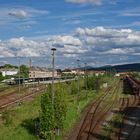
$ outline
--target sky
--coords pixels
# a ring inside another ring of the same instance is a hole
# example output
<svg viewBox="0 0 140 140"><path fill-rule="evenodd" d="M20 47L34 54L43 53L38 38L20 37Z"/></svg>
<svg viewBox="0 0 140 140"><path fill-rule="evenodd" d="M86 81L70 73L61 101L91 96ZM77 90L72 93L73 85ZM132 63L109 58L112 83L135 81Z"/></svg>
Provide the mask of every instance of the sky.
<svg viewBox="0 0 140 140"><path fill-rule="evenodd" d="M90 66L97 67L107 65L113 65L131 63L135 63L140 62L140 0L0 0L0 65L3 65L7 63L18 65L20 59L20 63L28 65L30 57L32 61L32 65L40 66L51 67L52 53L50 48L56 47L55 58L55 64L56 68L69 68L77 66L77 59L81 60L80 61L80 66L83 66L85 62Z"/></svg>

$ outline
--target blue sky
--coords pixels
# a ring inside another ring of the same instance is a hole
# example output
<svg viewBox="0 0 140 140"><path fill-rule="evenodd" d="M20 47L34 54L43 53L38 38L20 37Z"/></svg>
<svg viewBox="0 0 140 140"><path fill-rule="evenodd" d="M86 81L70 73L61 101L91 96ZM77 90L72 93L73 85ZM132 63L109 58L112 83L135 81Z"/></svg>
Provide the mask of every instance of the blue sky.
<svg viewBox="0 0 140 140"><path fill-rule="evenodd" d="M53 47L57 47L56 58L57 58L56 63L57 67L76 67L76 59L81 59L81 66L85 62L92 66L99 66L111 64L122 64L127 63L140 62L140 1L136 0L126 0L128 1L120 0L37 0L21 0L23 1L15 0L0 0L0 65L7 63L17 64L17 57L20 57L22 63L27 64L29 58L32 58L33 64L36 65L45 66L49 67L51 60L51 53L50 49Z"/></svg>

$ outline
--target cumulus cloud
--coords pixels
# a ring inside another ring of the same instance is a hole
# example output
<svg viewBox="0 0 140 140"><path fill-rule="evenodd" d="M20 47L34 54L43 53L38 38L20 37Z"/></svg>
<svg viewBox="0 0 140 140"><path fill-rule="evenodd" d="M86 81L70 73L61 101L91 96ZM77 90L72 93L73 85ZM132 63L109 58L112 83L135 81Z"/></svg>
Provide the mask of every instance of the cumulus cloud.
<svg viewBox="0 0 140 140"><path fill-rule="evenodd" d="M84 47L82 41L80 39L69 35L61 36L57 35L59 36L55 36L48 38L47 42L52 46L56 46L54 47L58 48L58 53L59 51L60 55L63 55L67 57L74 56L76 56L84 53L88 51L87 48Z"/></svg>
<svg viewBox="0 0 140 140"><path fill-rule="evenodd" d="M6 12L4 13L8 13L8 15L16 18L28 18L37 16L41 15L45 15L49 13L47 10L40 10L28 7L24 7L23 9L18 8L12 9L9 11L9 9L1 9Z"/></svg>
<svg viewBox="0 0 140 140"><path fill-rule="evenodd" d="M29 57L30 56L39 57L40 55L41 54L34 49L32 48L25 48L21 49L18 53L18 56Z"/></svg>
<svg viewBox="0 0 140 140"><path fill-rule="evenodd" d="M22 10L13 10L8 13L11 17L12 16L18 18L26 18L28 14L27 13L26 11Z"/></svg>
<svg viewBox="0 0 140 140"><path fill-rule="evenodd" d="M87 50L81 46L77 47L77 46L68 45L64 45L64 48L62 48L62 52L68 54L81 54L87 52Z"/></svg>
<svg viewBox="0 0 140 140"><path fill-rule="evenodd" d="M134 56L135 58L139 57L140 51L140 31L137 31L129 29L116 29L100 27L96 27L91 29L87 28L78 28L75 30L75 34L71 35L58 35L46 37L25 38L26 37L12 38L8 40L1 40L0 43L0 57L12 57L16 56L29 57L35 56L36 57L41 57L45 56L50 57L52 47L56 47L57 51L56 50L57 56L57 57L61 58L61 60L65 61L68 59L70 60L66 63L73 61L77 58L85 59L90 62L94 60L99 63L97 64L112 63L118 63L123 61L125 60L120 59L121 57L125 57L129 58L125 61L129 60L134 61Z"/></svg>
<svg viewBox="0 0 140 140"><path fill-rule="evenodd" d="M130 48L114 48L116 49L112 49L101 53L99 54L113 54L117 55L126 54L134 53L134 49Z"/></svg>
<svg viewBox="0 0 140 140"><path fill-rule="evenodd" d="M86 58L87 59L90 61L92 61L92 59L88 59L90 56L94 56L97 58L93 59L101 63L102 60L102 63L110 64L115 63L120 63L125 60L119 59L121 58L119 57L121 56L129 58L126 61L125 59L126 62L139 60L135 58L139 57L140 51L140 31L136 31L131 29L118 29L99 27L88 29L90 28L77 28L75 31L75 36L79 38L82 42L88 49L88 52L85 52L84 55Z"/></svg>
<svg viewBox="0 0 140 140"><path fill-rule="evenodd" d="M26 39L23 37L19 37L21 38L12 38L6 41L1 41L0 43L0 47L3 51L8 52L2 55L0 55L2 57L9 57L20 56L24 57L29 56L39 56L45 53L47 54L48 47L46 43L44 42L32 40Z"/></svg>
<svg viewBox="0 0 140 140"><path fill-rule="evenodd" d="M128 34L133 32L132 31L131 29L113 29L105 28L101 26L97 27L96 27L92 29L86 28L77 28L76 30L76 34L79 35L84 35L98 37L107 37L105 38L114 37L121 37L119 36L123 37L122 36L124 37L128 35Z"/></svg>
<svg viewBox="0 0 140 140"><path fill-rule="evenodd" d="M14 57L14 56L13 52L5 48L1 48L0 46L0 58L5 57Z"/></svg>
<svg viewBox="0 0 140 140"><path fill-rule="evenodd" d="M58 36L60 35L48 38L48 41L52 42L54 46L56 43L56 47L57 45L60 46L58 45L62 46L66 44L67 45L80 46L81 44L81 43L80 39L76 38L72 36L67 35L65 36Z"/></svg>
<svg viewBox="0 0 140 140"><path fill-rule="evenodd" d="M57 35L59 36L53 36L43 40L38 39L32 40L34 39L25 39L24 37L16 38L12 38L8 40L4 41L0 41L0 47L3 51L7 51L7 55L6 53L0 56L2 57L19 56L27 57L28 56L43 56L48 55L51 47L54 47L59 48L58 51L59 52L64 54L65 53L83 53L86 51L83 47L81 42L79 39L72 36L61 36Z"/></svg>
<svg viewBox="0 0 140 140"><path fill-rule="evenodd" d="M79 4L86 3L90 3L96 5L101 5L102 4L102 0L64 0L67 2L75 3Z"/></svg>
<svg viewBox="0 0 140 140"><path fill-rule="evenodd" d="M109 46L113 47L114 44L114 47L119 47L119 46L123 47L127 46L127 45L132 47L136 46L140 46L140 33L139 31L135 31L130 29L112 29L101 27L97 27L92 29L86 28L77 28L76 31L76 36L82 37L80 36L82 36L85 41L87 45L104 46Z"/></svg>

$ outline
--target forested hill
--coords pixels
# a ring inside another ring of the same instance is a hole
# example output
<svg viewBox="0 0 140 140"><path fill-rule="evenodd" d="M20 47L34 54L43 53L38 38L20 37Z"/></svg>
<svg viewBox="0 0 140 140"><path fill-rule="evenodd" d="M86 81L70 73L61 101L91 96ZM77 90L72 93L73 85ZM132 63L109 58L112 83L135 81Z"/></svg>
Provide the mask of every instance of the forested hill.
<svg viewBox="0 0 140 140"><path fill-rule="evenodd" d="M113 66L109 65L101 67L96 68L88 66L87 65L86 69L91 70L107 70L114 69L118 72L132 71L139 71L140 73L140 63L132 63L134 64L129 64L117 65Z"/></svg>

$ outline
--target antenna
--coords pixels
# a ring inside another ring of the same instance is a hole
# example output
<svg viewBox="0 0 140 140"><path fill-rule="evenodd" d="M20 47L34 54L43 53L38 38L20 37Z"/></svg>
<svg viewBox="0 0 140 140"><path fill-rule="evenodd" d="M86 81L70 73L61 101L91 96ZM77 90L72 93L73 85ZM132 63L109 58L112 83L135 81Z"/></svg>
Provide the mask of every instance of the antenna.
<svg viewBox="0 0 140 140"><path fill-rule="evenodd" d="M32 59L30 57L29 62L29 68L33 67L32 66Z"/></svg>

